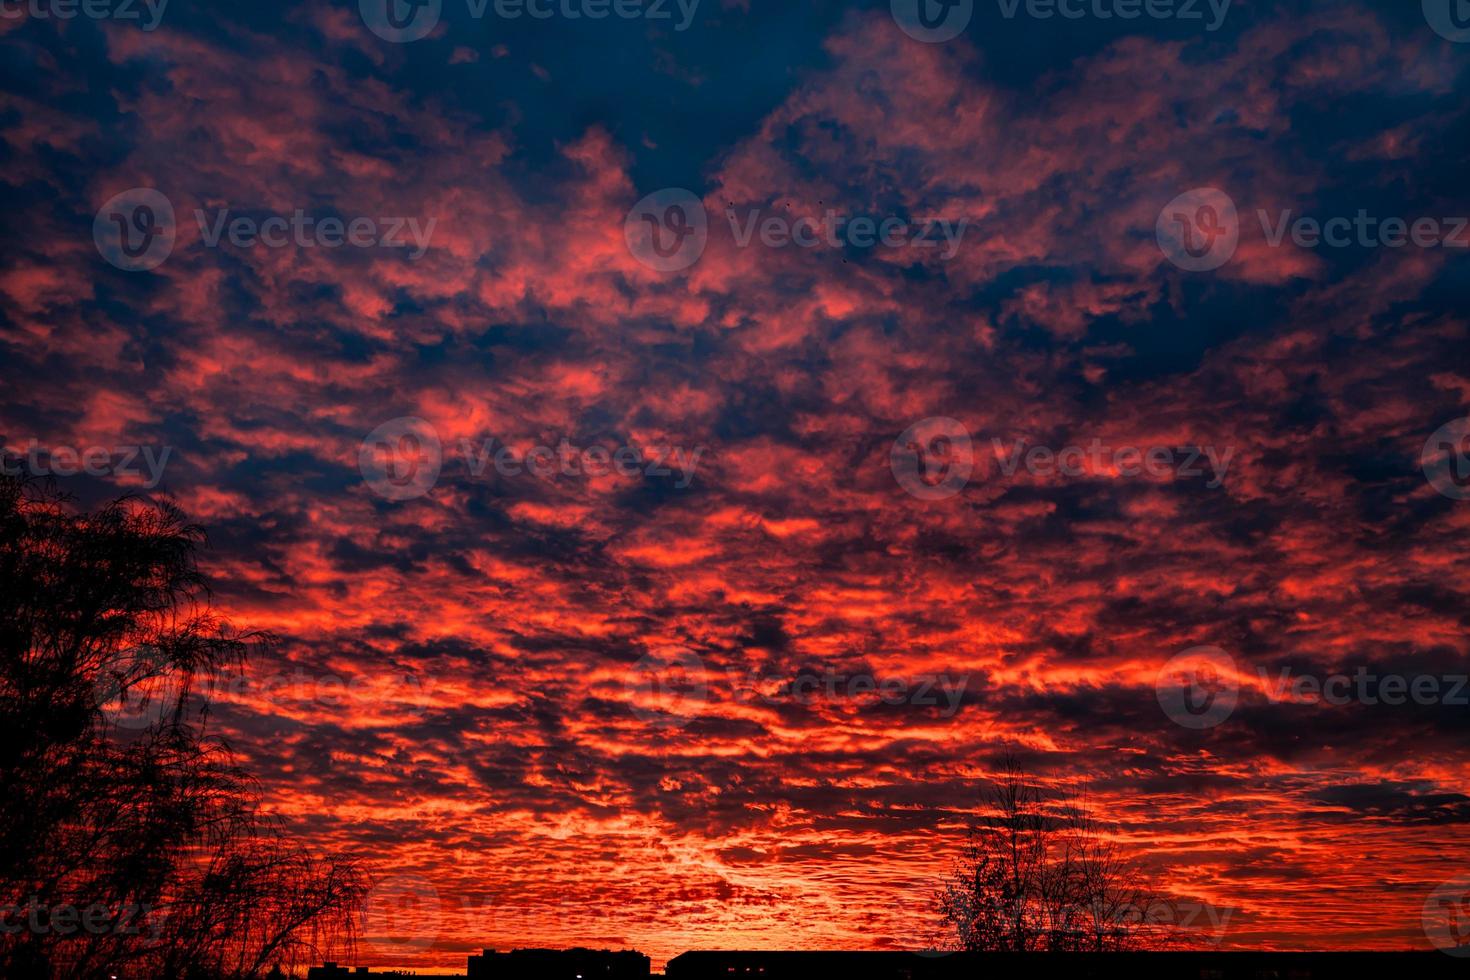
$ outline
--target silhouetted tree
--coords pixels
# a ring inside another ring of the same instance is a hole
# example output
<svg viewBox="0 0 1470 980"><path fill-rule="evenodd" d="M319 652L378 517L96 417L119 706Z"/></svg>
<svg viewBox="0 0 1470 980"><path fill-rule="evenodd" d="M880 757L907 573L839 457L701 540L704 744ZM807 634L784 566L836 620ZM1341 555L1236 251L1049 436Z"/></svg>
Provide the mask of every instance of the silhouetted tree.
<svg viewBox="0 0 1470 980"><path fill-rule="evenodd" d="M1140 874L1101 832L1084 797L1046 798L1037 782L1012 759L1007 759L997 780L985 799L985 812L971 828L964 851L938 896L939 915L955 946L968 951L1113 951L1146 949L1175 944L1171 907L1145 887Z"/></svg>
<svg viewBox="0 0 1470 980"><path fill-rule="evenodd" d="M270 636L238 632L211 614L195 555L203 535L172 506L125 498L89 514L76 512L70 501L30 481L0 476L0 841L0 976L251 977L275 963L293 964L338 940L351 944L354 910L365 892L363 876L352 861L313 858L260 813L251 782L222 740L207 733L207 715L191 692Z"/></svg>

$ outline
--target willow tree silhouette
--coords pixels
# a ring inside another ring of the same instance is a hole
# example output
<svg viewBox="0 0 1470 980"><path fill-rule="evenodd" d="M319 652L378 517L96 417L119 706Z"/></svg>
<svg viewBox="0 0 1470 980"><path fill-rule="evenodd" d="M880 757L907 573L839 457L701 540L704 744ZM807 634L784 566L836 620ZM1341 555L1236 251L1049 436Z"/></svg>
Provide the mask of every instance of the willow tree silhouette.
<svg viewBox="0 0 1470 980"><path fill-rule="evenodd" d="M76 511L69 499L32 481L0 476L0 840L0 976L250 978L277 964L293 965L353 941L353 913L365 891L364 875L352 860L313 857L261 812L249 776L235 763L228 745L208 731L207 714L190 693L271 637L236 631L212 614L195 555L204 535L171 505L124 498L89 514Z"/></svg>
<svg viewBox="0 0 1470 980"><path fill-rule="evenodd" d="M1101 832L1086 799L1073 794L1049 799L1036 779L1009 756L985 801L984 813L971 828L964 852L937 896L940 918L952 944L963 950L993 952L1135 951L1182 946L1174 907L1147 887L1141 874Z"/></svg>

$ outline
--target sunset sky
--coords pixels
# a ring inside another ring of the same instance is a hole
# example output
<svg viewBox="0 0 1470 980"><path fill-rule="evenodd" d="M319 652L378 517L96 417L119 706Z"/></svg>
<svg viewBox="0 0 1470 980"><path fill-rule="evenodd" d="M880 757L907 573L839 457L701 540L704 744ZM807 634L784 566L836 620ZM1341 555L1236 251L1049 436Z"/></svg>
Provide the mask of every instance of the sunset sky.
<svg viewBox="0 0 1470 980"><path fill-rule="evenodd" d="M59 19L7 0L1 20L0 430L11 465L41 476L93 455L95 473L57 478L86 504L129 490L169 494L210 533L204 560L219 612L282 643L206 693L211 714L295 836L367 859L379 878L359 963L455 968L482 946L638 947L655 962L697 948L919 948L939 939L931 898L999 761L1009 751L1050 784L1087 790L1098 816L1165 894L1212 909L1196 923L1225 948L1429 948L1420 914L1435 889L1463 872L1470 825L1470 667L1470 468L1470 264L1470 42L1417 2L1238 0L1202 19L1032 16L1025 5L975 0L956 36L927 42L894 3L708 0L658 16L512 18L449 0L424 38L391 41L365 0L289 4L172 0L158 16ZM1170 658L1205 646L1234 710L1193 725L1170 718ZM1436 697L1297 697L1291 680L1360 674L1437 679ZM1315 242L1294 221L1432 219L1442 240ZM165 247L138 259L116 249L114 214ZM1182 246L1168 237L1180 214L1198 224ZM1198 260L1196 234L1235 248Z"/></svg>

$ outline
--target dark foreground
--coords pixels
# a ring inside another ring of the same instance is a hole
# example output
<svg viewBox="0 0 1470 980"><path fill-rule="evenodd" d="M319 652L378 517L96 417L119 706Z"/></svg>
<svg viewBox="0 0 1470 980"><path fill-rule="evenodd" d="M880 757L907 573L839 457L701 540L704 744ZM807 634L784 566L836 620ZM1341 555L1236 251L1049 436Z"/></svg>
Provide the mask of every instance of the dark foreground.
<svg viewBox="0 0 1470 980"><path fill-rule="evenodd" d="M669 961L665 975L672 980L711 980L735 977L758 977L762 980L807 980L814 977L840 977L846 980L908 980L962 978L969 980L1042 980L1046 978L1087 978L1091 980L1342 980L1407 980L1470 977L1470 961L1433 950L1429 952L1373 953L1172 952L1093 954L1056 953L1004 954L932 954L905 952L687 952Z"/></svg>
<svg viewBox="0 0 1470 980"><path fill-rule="evenodd" d="M808 951L691 951L669 961L665 975L672 980L809 980L829 977L841 980L1013 980L1040 980L1044 978L1085 978L1089 980L1421 980L1470 979L1470 949L1467 945L1464 958L1441 952L1200 952L1004 954ZM635 951L556 950L519 950L503 953L488 951L468 958L467 976L487 980L637 980L650 976L649 958ZM310 980L393 976L329 964L309 971ZM420 973L415 980L431 980Z"/></svg>

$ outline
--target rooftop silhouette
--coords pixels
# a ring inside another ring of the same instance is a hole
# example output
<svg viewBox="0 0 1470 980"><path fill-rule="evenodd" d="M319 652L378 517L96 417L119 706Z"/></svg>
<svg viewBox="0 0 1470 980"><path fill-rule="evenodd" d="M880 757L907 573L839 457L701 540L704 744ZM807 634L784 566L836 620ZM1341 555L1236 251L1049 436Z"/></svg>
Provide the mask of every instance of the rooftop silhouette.
<svg viewBox="0 0 1470 980"><path fill-rule="evenodd" d="M468 957L465 976L474 980L508 980L515 978L544 978L548 980L637 980L650 977L650 958L640 952L629 950L614 951L578 948L567 949L520 948L504 952L488 949ZM409 974L399 971L374 972L364 967L350 968L330 962L308 970L308 980L337 980L341 978L411 976L418 980L435 980L448 975L416 973Z"/></svg>
<svg viewBox="0 0 1470 980"><path fill-rule="evenodd" d="M1436 951L1372 952L1169 951L1092 953L1005 953L1001 952L724 950L683 952L669 961L663 975L671 980L804 980L834 976L846 980L955 980L982 977L1018 977L1040 969L1053 976L1091 980L1364 980L1398 977L1420 980L1465 980L1470 977L1470 960ZM476 980L626 980L651 977L649 957L636 951L530 949L488 950L468 957L466 976ZM437 980L448 975L355 969L331 963L310 969L307 980L340 980L412 976L417 980Z"/></svg>

